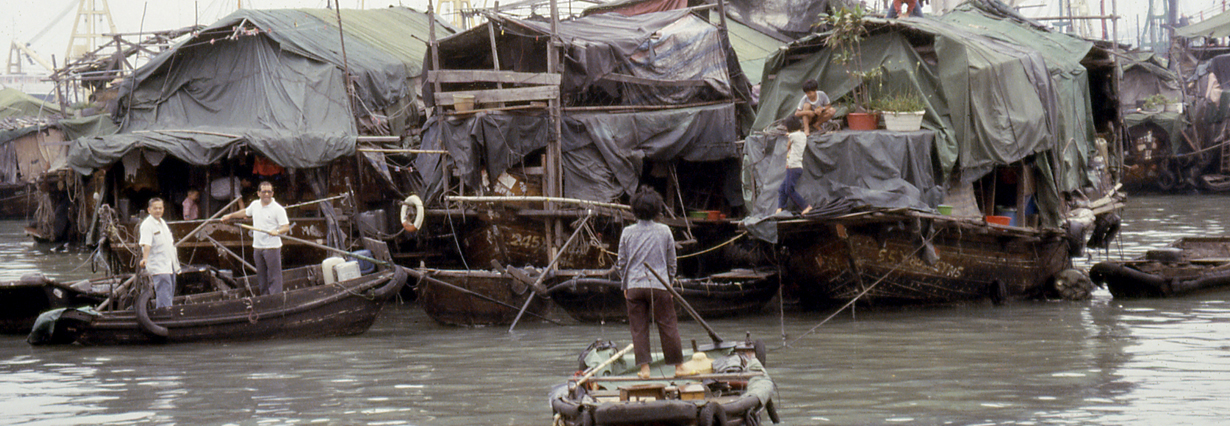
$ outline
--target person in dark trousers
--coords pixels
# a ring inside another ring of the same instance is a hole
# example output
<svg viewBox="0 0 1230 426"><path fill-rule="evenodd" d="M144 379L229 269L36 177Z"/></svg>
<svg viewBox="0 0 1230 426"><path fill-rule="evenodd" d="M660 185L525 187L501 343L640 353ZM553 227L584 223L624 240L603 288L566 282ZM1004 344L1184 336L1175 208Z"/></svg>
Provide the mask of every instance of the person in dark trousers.
<svg viewBox="0 0 1230 426"><path fill-rule="evenodd" d="M226 221L241 220L252 216L254 228L269 231L267 232L252 231L255 266L257 270L258 286L261 294L277 294L283 291L281 247L282 243L280 236L290 231L289 222L285 209L273 199L273 185L265 180L258 185L259 202L250 203L247 208L225 215L222 219Z"/></svg>
<svg viewBox="0 0 1230 426"><path fill-rule="evenodd" d="M797 116L787 117L785 124L788 132L787 138L788 142L786 153L786 176L779 189L779 197L778 208L775 213L781 213L791 201L804 208L800 214L805 215L811 211L812 206L805 201L796 189L797 183L803 172L802 159L806 146L807 136L802 130L802 124Z"/></svg>
<svg viewBox="0 0 1230 426"><path fill-rule="evenodd" d="M651 318L657 325L666 365L675 365L675 376L692 374L684 369L682 350L674 304L671 294L650 269L670 282L676 275L676 261L675 242L668 226L654 221L663 210L663 199L653 188L643 187L631 197L630 203L637 222L623 229L620 239L617 265L627 304L628 316L634 347L635 359L640 368L639 376L647 379L650 375L650 361L649 322Z"/></svg>

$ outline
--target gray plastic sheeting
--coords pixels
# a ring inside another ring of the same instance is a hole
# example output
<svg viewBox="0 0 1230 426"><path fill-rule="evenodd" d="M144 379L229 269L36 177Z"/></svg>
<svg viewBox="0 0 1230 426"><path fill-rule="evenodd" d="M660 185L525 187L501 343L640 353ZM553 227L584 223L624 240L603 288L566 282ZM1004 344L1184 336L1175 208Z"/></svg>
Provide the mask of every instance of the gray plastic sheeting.
<svg viewBox="0 0 1230 426"><path fill-rule="evenodd" d="M797 192L815 207L847 203L854 207L903 208L932 211L942 198L942 189L936 184L932 162L934 132L926 130L911 132L869 131L844 131L825 134L812 134L809 138L803 161L804 172L797 185ZM777 242L775 221L765 221L778 209L778 191L785 177L785 151L788 137L782 132L754 133L746 139L744 149L744 198L750 210L744 223L755 237L771 242Z"/></svg>
<svg viewBox="0 0 1230 426"><path fill-rule="evenodd" d="M645 160L664 161L679 160L695 162L714 161L737 157L734 104L634 113L578 113L565 116L562 128L562 161L565 197L605 202L635 192ZM545 147L549 137L546 117L508 114L479 114L463 119L448 119L442 127L435 121L429 122L423 137L423 148L427 150L448 150L449 156L426 154L417 156L416 165L424 180L424 195L433 201L442 191L446 167L456 167L467 185L480 185L482 169L494 178L520 162L530 152ZM443 164L444 158L450 158L452 164Z"/></svg>

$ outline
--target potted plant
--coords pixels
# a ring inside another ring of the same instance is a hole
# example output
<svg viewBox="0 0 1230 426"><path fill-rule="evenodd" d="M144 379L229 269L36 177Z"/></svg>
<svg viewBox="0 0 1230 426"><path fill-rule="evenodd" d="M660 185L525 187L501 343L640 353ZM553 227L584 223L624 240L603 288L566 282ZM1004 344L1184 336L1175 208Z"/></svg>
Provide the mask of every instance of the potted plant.
<svg viewBox="0 0 1230 426"><path fill-rule="evenodd" d="M854 104L854 110L847 114L848 127L853 130L874 130L877 126L876 114L868 112L865 107L870 101L870 94L864 84L865 80L878 78L882 70L878 67L866 72L862 66L860 48L861 42L867 34L864 18L868 13L860 4L852 8L844 7L823 18L829 29L829 34L825 40L826 45L835 51L833 60L845 67L847 74L854 78L856 83L851 97Z"/></svg>
<svg viewBox="0 0 1230 426"><path fill-rule="evenodd" d="M885 94L876 98L873 103L873 108L881 112L887 129L891 131L916 131L920 129L922 120L925 115L925 105L920 96L912 92L898 92Z"/></svg>
<svg viewBox="0 0 1230 426"><path fill-rule="evenodd" d="M1146 112L1161 112L1165 106L1171 102L1167 97L1161 94L1156 94L1144 99L1142 106L1142 110Z"/></svg>

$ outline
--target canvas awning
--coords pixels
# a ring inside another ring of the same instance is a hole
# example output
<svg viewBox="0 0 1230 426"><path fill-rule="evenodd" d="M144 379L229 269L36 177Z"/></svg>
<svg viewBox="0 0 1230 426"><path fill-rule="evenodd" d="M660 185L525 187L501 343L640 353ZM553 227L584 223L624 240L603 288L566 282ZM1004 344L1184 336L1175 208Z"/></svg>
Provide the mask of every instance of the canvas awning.
<svg viewBox="0 0 1230 426"><path fill-rule="evenodd" d="M1203 37L1216 38L1220 38L1230 36L1230 12L1224 12L1199 22L1182 27L1175 30L1174 34L1176 37L1189 38Z"/></svg>
<svg viewBox="0 0 1230 426"><path fill-rule="evenodd" d="M340 157L353 154L360 116L408 114L416 94L414 81L421 73L429 20L425 14L406 8L341 11L342 32L339 36L337 12L323 9L267 10L240 9L138 69L121 85L117 121L122 124L119 134L76 141L68 163L81 174L110 164L137 148L164 151L191 164L207 165L239 146L249 147L284 167L305 168L320 167ZM351 90L359 111L352 110ZM437 31L452 32L442 23Z"/></svg>

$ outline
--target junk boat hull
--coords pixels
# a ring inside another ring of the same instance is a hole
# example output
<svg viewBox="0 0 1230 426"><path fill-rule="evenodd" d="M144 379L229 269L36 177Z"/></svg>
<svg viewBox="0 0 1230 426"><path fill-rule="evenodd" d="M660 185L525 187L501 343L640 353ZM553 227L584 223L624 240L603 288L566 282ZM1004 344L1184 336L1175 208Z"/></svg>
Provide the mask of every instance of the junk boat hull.
<svg viewBox="0 0 1230 426"><path fill-rule="evenodd" d="M1060 235L992 225L963 224L956 220L937 219L932 222L935 232L929 240L904 229L898 221L850 222L846 224L816 223L782 235L791 255L788 262L789 280L798 286L792 290L805 306L813 307L843 304L855 299L867 305L912 305L945 304L990 300L998 304L1009 300L1045 297L1054 291L1053 277L1070 266L1068 242ZM908 222L916 219L902 217Z"/></svg>
<svg viewBox="0 0 1230 426"><path fill-rule="evenodd" d="M679 284L682 288L677 291L705 318L729 317L759 312L768 301L777 294L779 282L775 273L770 270L758 270L740 269L699 279L680 279ZM576 320L584 322L627 321L626 301L617 279L576 277L563 281L549 289L552 300ZM681 305L676 305L678 318L690 318Z"/></svg>
<svg viewBox="0 0 1230 426"><path fill-rule="evenodd" d="M1115 298L1158 298L1179 296L1220 289L1230 288L1230 238L1217 237L1213 238L1183 238L1162 249L1152 250L1136 260L1117 262L1101 262L1091 267L1090 276L1093 281L1105 285Z"/></svg>
<svg viewBox="0 0 1230 426"><path fill-rule="evenodd" d="M533 294L530 285L501 272L493 271L428 270L419 272L433 280L422 280L416 287L416 301L433 320L446 325L477 326L511 324L516 318L521 308ZM547 298L535 297L525 309L528 316L542 317L550 306Z"/></svg>
<svg viewBox="0 0 1230 426"><path fill-rule="evenodd" d="M238 288L176 297L171 308L149 308L152 290L141 291L134 305L122 310L97 312L82 315L66 312L55 326L54 343L72 341L89 345L103 345L251 340L361 334L370 327L386 301L405 284L406 273L400 267L326 285L318 265L284 270L284 291L280 294L253 296L248 289L257 286L254 277L235 280Z"/></svg>
<svg viewBox="0 0 1230 426"><path fill-rule="evenodd" d="M16 281L0 282L0 334L28 334L40 313L52 309L74 306L92 305L101 302L106 296L105 292L94 291L90 282L86 282L85 286L64 284L37 274L30 274Z"/></svg>

